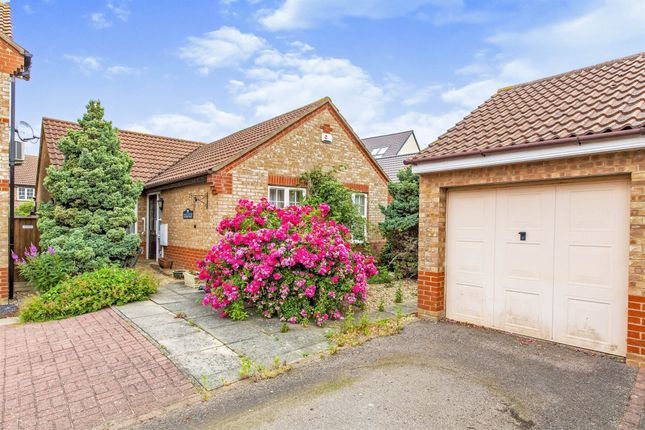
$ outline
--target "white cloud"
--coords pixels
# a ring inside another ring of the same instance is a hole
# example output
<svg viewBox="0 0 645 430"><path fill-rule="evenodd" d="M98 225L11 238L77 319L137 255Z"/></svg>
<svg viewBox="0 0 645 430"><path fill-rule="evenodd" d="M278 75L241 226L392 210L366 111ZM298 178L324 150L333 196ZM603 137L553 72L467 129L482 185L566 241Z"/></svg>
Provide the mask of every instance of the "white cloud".
<svg viewBox="0 0 645 430"><path fill-rule="evenodd" d="M200 37L188 37L188 44L179 49L179 56L193 65L197 66L200 73L207 74L211 71L218 68L231 67L237 66L248 59L266 45L265 40L252 34L244 33L233 27L221 27L220 29L207 33Z"/></svg>
<svg viewBox="0 0 645 430"><path fill-rule="evenodd" d="M129 2L127 0L118 2L112 1L108 1L107 7L113 14L116 18L124 22L128 20L131 13L128 4Z"/></svg>
<svg viewBox="0 0 645 430"><path fill-rule="evenodd" d="M271 49L262 53L254 62L267 72L261 73L256 69L247 75L247 81L234 97L235 101L246 107L252 108L256 118L264 118L276 115L326 96L331 96L335 103L341 107L345 115L352 119L352 124L361 124L368 123L381 113L387 100L385 92L375 84L366 72L346 59L324 57L291 52L284 53Z"/></svg>
<svg viewBox="0 0 645 430"><path fill-rule="evenodd" d="M245 124L242 116L220 110L211 102L192 105L186 109L186 113L170 113L153 115L145 120L130 125L125 129L180 138L209 142L239 129Z"/></svg>
<svg viewBox="0 0 645 430"><path fill-rule="evenodd" d="M376 0L285 0L279 8L272 10L265 10L261 12L259 20L266 28L273 31L303 29L321 26L347 17L354 18L381 19L406 15L426 5L431 5L443 7L457 7L461 5L461 0L408 0L404 1Z"/></svg>
<svg viewBox="0 0 645 430"><path fill-rule="evenodd" d="M306 43L299 41L293 41L295 42L291 42L290 46L296 50L303 52L307 52L315 50L312 46Z"/></svg>
<svg viewBox="0 0 645 430"><path fill-rule="evenodd" d="M102 66L101 61L98 57L88 56L81 56L68 54L64 54L63 58L70 61L78 66L81 71L86 74L100 70Z"/></svg>
<svg viewBox="0 0 645 430"><path fill-rule="evenodd" d="M89 18L90 22L90 23L94 28L101 29L110 27L113 24L105 17L104 13L96 12L91 14Z"/></svg>
<svg viewBox="0 0 645 430"><path fill-rule="evenodd" d="M101 58L94 56L84 56L69 54L65 54L63 58L70 61L78 67L81 72L87 75L101 73L106 77L110 78L125 75L140 75L146 68L138 68L122 65L117 65L105 66L104 62Z"/></svg>
<svg viewBox="0 0 645 430"><path fill-rule="evenodd" d="M107 76L128 75L135 75L141 73L141 69L136 69L132 67L121 65L113 65L105 69L105 73Z"/></svg>

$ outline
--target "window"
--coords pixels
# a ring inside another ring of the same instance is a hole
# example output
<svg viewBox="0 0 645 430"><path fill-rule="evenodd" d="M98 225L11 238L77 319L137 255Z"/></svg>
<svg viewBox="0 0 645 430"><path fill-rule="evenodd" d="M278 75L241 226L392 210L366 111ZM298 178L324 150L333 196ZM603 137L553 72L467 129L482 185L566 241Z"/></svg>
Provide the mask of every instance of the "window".
<svg viewBox="0 0 645 430"><path fill-rule="evenodd" d="M367 219L368 209L367 205L368 199L367 194L363 193L353 193L352 198L353 202L357 209L360 215L364 220L364 228L363 237L367 239ZM360 242L362 241L352 239L356 242Z"/></svg>
<svg viewBox="0 0 645 430"><path fill-rule="evenodd" d="M33 200L35 196L35 188L27 187L18 187L18 194L17 199L23 201Z"/></svg>
<svg viewBox="0 0 645 430"><path fill-rule="evenodd" d="M385 153L388 149L390 147L379 147L381 148L376 148L371 151L371 154L376 158L381 158Z"/></svg>
<svg viewBox="0 0 645 430"><path fill-rule="evenodd" d="M306 194L306 190L302 188L281 187L271 186L269 188L269 202L280 208L293 205L300 205Z"/></svg>
<svg viewBox="0 0 645 430"><path fill-rule="evenodd" d="M361 193L353 193L352 197L353 199L354 204L357 208L359 213L363 218L367 218L367 194Z"/></svg>

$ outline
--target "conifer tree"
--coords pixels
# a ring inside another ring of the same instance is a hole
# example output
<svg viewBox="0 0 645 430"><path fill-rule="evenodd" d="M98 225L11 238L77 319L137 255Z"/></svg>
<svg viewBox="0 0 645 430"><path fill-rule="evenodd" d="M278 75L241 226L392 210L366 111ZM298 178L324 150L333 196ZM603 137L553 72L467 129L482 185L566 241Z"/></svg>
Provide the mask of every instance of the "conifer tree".
<svg viewBox="0 0 645 430"><path fill-rule="evenodd" d="M388 190L393 199L386 207L379 207L386 218L379 225L382 235L387 240L381 255L381 261L404 277L413 277L417 275L418 245L419 203L419 177L411 172L411 168L407 167L397 173L399 182L389 182Z"/></svg>
<svg viewBox="0 0 645 430"><path fill-rule="evenodd" d="M133 161L127 153L121 150L117 134L110 121L104 120L104 110L98 101L89 101L85 115L78 121L80 129L68 131L67 135L57 143L65 159L60 169L51 165L48 169L44 184L51 196L51 200L40 205L38 211L38 227L41 233L40 245L45 248L51 245L66 259L74 263L78 271L90 271L112 263L120 264L135 253L140 241L138 235L125 232L127 228L136 221L135 206L143 187L141 181L134 181L131 176Z"/></svg>

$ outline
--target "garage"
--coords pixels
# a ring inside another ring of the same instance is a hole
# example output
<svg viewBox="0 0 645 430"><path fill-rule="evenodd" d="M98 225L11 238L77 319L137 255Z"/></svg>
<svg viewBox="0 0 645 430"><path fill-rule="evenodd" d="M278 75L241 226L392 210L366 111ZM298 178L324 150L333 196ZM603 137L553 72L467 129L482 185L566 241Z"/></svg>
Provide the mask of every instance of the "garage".
<svg viewBox="0 0 645 430"><path fill-rule="evenodd" d="M629 239L629 182L624 179L557 183L541 185L454 190L447 191L446 242L446 317L452 319L576 346L624 356L626 351Z"/></svg>

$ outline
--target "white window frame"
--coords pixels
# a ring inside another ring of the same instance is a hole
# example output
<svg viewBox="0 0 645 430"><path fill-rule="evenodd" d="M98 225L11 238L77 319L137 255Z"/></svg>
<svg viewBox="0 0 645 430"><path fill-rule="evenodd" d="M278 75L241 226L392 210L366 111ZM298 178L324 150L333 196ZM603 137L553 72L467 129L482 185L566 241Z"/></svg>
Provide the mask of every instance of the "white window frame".
<svg viewBox="0 0 645 430"><path fill-rule="evenodd" d="M284 194L285 202L285 208L291 205L289 201L289 191L295 190L296 191L303 191L303 199L306 198L306 189L301 187L292 187L276 186L270 185L272 186L268 186L267 197L267 201L271 202L270 196L272 190L282 190ZM299 203L294 205L299 206Z"/></svg>
<svg viewBox="0 0 645 430"><path fill-rule="evenodd" d="M352 238L352 242L357 243L362 243L367 241L367 224L369 209L368 211L368 206L369 198L368 193L362 192L353 192L352 195L352 201L354 206L358 208L356 200L356 196L364 196L365 200L364 209L362 214L359 210L359 214L364 220L364 240L358 240Z"/></svg>
<svg viewBox="0 0 645 430"><path fill-rule="evenodd" d="M33 187L25 187L19 186L16 194L18 202L19 201L29 201L34 200L35 196L35 188ZM27 196L28 192L26 191L31 190L31 197ZM24 195L25 196L21 197L21 190Z"/></svg>

